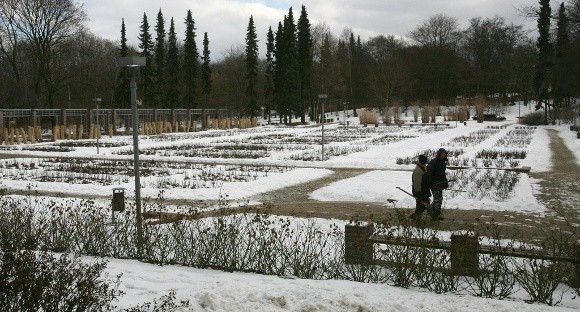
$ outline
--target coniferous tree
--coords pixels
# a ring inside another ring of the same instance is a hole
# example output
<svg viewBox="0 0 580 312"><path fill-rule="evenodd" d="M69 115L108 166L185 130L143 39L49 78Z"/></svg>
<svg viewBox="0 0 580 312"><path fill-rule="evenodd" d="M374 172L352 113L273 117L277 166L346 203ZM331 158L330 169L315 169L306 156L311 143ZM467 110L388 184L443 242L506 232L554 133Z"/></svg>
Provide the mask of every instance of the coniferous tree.
<svg viewBox="0 0 580 312"><path fill-rule="evenodd" d="M155 28L156 32L155 53L155 74L156 78L155 89L155 105L158 107L163 107L163 102L165 91L165 69L165 38L166 34L165 29L165 24L162 12L159 10L157 17L157 22Z"/></svg>
<svg viewBox="0 0 580 312"><path fill-rule="evenodd" d="M349 101L353 109L353 115L356 116L356 110L359 106L358 99L355 95L354 88L356 81L353 68L356 68L358 65L358 57L356 49L356 43L354 39L354 35L351 31L348 44L348 59L349 63L347 68L348 74L348 81L347 92Z"/></svg>
<svg viewBox="0 0 580 312"><path fill-rule="evenodd" d="M300 83L299 79L298 60L296 33L296 26L294 22L292 7L290 7L288 15L284 20L282 36L282 47L281 52L284 62L282 66L283 68L283 88L281 91L283 104L286 109L286 112L284 116L284 122L287 123L291 121L292 115L300 113L299 96Z"/></svg>
<svg viewBox="0 0 580 312"><path fill-rule="evenodd" d="M166 100L167 106L173 108L177 108L179 104L179 53L177 43L177 36L175 31L175 27L173 18L171 18L170 27L168 37L167 67L167 75Z"/></svg>
<svg viewBox="0 0 580 312"><path fill-rule="evenodd" d="M274 97L275 107L280 119L280 122L282 122L284 117L289 111L284 98L284 93L286 89L285 82L285 77L284 77L286 69L286 62L284 50L283 39L283 27L282 22L279 22L275 36L274 43L274 77L273 81L274 87Z"/></svg>
<svg viewBox="0 0 580 312"><path fill-rule="evenodd" d="M552 64L553 49L552 44L550 41L550 27L551 15L550 0L539 0L540 8L537 23L539 34L537 41L538 57L533 84L534 90L536 93L538 101L535 109L540 109L544 104L545 112L544 122L547 123L549 76L550 71Z"/></svg>
<svg viewBox="0 0 580 312"><path fill-rule="evenodd" d="M301 122L305 124L305 114L308 100L312 97L311 92L312 66L313 61L312 58L312 41L309 21L305 6L302 5L301 15L300 15L297 26L298 30L298 40L297 44L300 87L300 102Z"/></svg>
<svg viewBox="0 0 580 312"><path fill-rule="evenodd" d="M271 116L270 112L272 108L273 103L274 89L274 51L275 45L274 38L274 34L270 26L267 34L266 49L266 60L265 79L264 90L265 102L266 110L268 118L268 123L272 122L271 121Z"/></svg>
<svg viewBox="0 0 580 312"><path fill-rule="evenodd" d="M122 66L117 77L117 81L116 85L114 98L115 104L121 107L130 107L130 89L128 77L128 72L126 68ZM128 51L126 33L126 29L124 19L122 19L121 32L121 44L119 50L119 56L124 57L128 56Z"/></svg>
<svg viewBox="0 0 580 312"><path fill-rule="evenodd" d="M258 54L257 37L253 17L251 16L248 24L246 36L246 49L245 53L246 73L247 86L246 93L249 102L246 110L248 115L253 117L258 115L258 110L256 86L258 75Z"/></svg>
<svg viewBox="0 0 580 312"><path fill-rule="evenodd" d="M556 40L554 50L554 66L552 78L554 101L554 106L559 107L564 99L570 95L569 81L573 79L571 71L573 64L571 61L569 53L570 43L568 31L568 19L564 3L561 4L558 11L557 22L557 29Z"/></svg>
<svg viewBox="0 0 580 312"><path fill-rule="evenodd" d="M202 64L201 73L202 93L205 98L205 106L209 105L208 104L208 97L212 90L212 80L211 78L212 70L210 66L210 57L209 42L207 32L204 33L203 45Z"/></svg>
<svg viewBox="0 0 580 312"><path fill-rule="evenodd" d="M144 12L142 23L140 29L140 33L138 37L139 41L139 48L141 49L140 56L146 58L146 66L140 68L140 75L142 94L142 99L143 103L148 104L152 98L152 86L153 88L152 79L153 72L151 63L153 44L152 37L149 31L149 26L146 14Z"/></svg>
<svg viewBox="0 0 580 312"><path fill-rule="evenodd" d="M195 31L196 29L194 20L192 16L191 10L188 10L186 19L185 21L186 27L184 43L184 54L183 61L184 71L185 93L184 102L186 107L193 108L196 106L195 100L196 96L196 85L198 62L198 52L195 40L196 35Z"/></svg>

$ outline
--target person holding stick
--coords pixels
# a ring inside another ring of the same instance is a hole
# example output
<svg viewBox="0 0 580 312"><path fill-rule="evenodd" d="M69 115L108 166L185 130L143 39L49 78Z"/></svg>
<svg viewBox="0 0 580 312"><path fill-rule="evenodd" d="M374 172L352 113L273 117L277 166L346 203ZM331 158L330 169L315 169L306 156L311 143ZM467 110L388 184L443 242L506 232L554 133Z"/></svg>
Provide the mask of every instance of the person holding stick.
<svg viewBox="0 0 580 312"><path fill-rule="evenodd" d="M430 211L432 220L443 220L441 214L441 210L443 199L443 190L448 188L449 184L446 176L447 152L444 148L440 148L437 152L435 157L428 163L426 177L428 181L429 188L433 195L433 200Z"/></svg>
<svg viewBox="0 0 580 312"><path fill-rule="evenodd" d="M419 155L418 161L414 170L412 174L412 194L416 201L416 207L414 212L409 216L411 219L418 220L420 219L422 214L425 209L430 209L430 198L431 194L429 189L425 188L425 184L423 180L423 177L427 169L426 165L428 160L427 156L423 155Z"/></svg>

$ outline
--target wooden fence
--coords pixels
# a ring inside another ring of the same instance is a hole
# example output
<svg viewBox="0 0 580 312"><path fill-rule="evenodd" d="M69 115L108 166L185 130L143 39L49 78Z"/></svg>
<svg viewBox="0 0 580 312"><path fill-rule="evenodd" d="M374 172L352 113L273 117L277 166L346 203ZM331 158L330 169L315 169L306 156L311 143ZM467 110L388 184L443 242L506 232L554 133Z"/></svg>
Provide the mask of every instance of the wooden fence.
<svg viewBox="0 0 580 312"><path fill-rule="evenodd" d="M529 248L512 248L480 245L478 236L472 235L452 235L450 241L428 240L404 238L381 235L374 235L374 226L371 224L366 226L350 225L345 225L345 264L361 264L366 265L375 263L374 252L374 244L381 244L443 250L450 251L451 272L460 275L475 275L479 270L479 254L499 255L511 257L569 262L574 264L576 276L580 277L580 246L577 242L573 253L556 252L551 250L537 250Z"/></svg>

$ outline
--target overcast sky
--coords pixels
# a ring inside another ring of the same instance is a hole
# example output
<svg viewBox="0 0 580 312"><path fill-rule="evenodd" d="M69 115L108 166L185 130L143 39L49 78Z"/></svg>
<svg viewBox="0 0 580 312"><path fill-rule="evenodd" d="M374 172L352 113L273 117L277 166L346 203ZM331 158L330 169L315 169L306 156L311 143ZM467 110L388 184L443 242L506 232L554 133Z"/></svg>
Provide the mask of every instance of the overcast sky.
<svg viewBox="0 0 580 312"><path fill-rule="evenodd" d="M336 36L340 35L344 28L349 27L364 40L381 34L405 36L413 29L433 15L440 13L456 18L461 27L466 27L472 17L483 17L490 18L498 15L504 17L508 23L514 23L532 31L532 37L536 34L535 21L523 18L517 10L525 6L538 6L538 0L308 0L298 1L276 0L173 0L169 1L151 0L87 0L81 1L89 18L87 25L92 32L104 38L119 41L121 18L125 19L129 44L136 46L139 27L144 13L147 14L151 33L155 39L154 28L158 11L161 9L166 22L166 30L169 29L170 18L174 18L179 41L184 39L184 21L187 10L191 10L196 24L198 49L200 50L204 32L208 33L212 60L220 59L225 51L236 45L243 45L249 17L253 15L260 44L260 54L264 56L263 45L269 25L275 30L278 22L282 20L289 7L293 7L295 18L299 17L301 5L305 4L312 26L324 21ZM552 8L556 8L557 2L552 2Z"/></svg>

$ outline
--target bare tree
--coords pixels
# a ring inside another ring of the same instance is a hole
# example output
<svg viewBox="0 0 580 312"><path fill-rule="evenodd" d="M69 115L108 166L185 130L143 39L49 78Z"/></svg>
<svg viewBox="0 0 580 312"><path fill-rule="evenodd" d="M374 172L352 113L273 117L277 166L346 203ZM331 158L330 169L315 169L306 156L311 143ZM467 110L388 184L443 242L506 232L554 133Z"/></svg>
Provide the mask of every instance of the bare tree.
<svg viewBox="0 0 580 312"><path fill-rule="evenodd" d="M53 73L61 49L65 44L77 31L81 29L86 17L82 4L72 0L1 0L0 5L0 19L3 55L17 55L19 47L23 45L30 45L34 59L35 69L34 91L38 102L43 91L45 92L45 99L49 107L53 106L54 96L58 89L58 81L55 81ZM13 62L14 68L17 65Z"/></svg>
<svg viewBox="0 0 580 312"><path fill-rule="evenodd" d="M456 47L460 38L460 32L458 28L457 20L455 18L447 16L443 14L438 14L431 17L415 29L410 32L410 37L421 45L431 47Z"/></svg>

